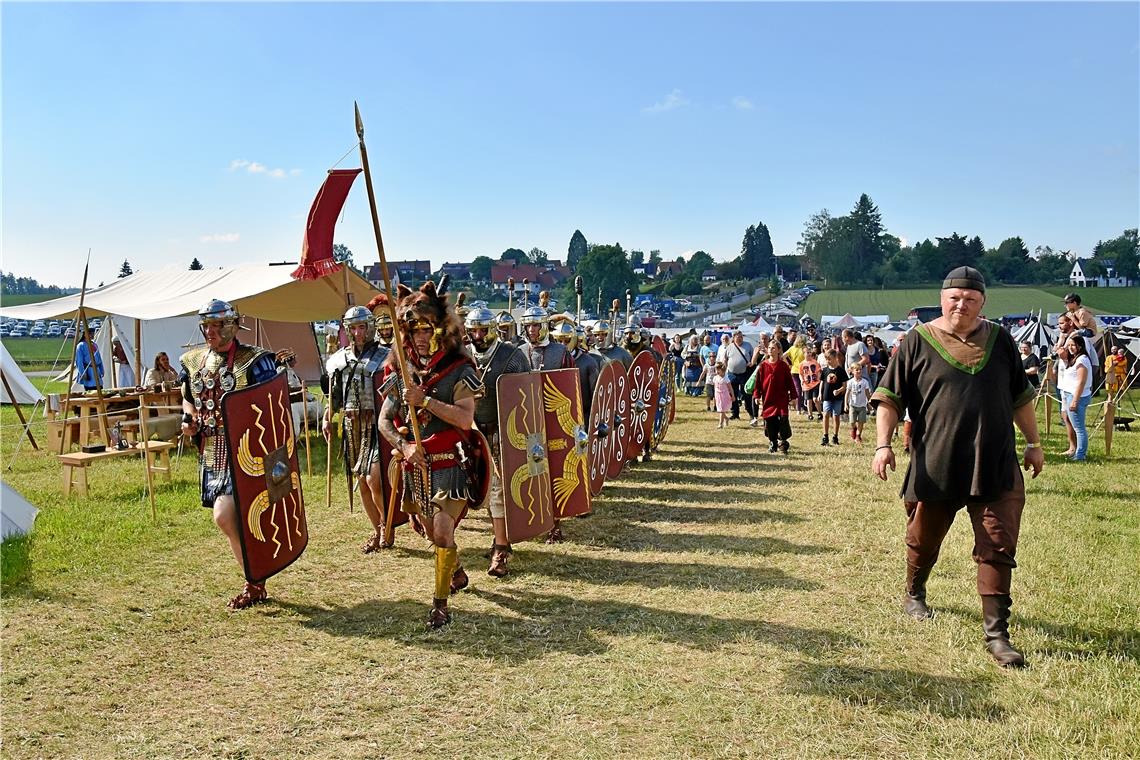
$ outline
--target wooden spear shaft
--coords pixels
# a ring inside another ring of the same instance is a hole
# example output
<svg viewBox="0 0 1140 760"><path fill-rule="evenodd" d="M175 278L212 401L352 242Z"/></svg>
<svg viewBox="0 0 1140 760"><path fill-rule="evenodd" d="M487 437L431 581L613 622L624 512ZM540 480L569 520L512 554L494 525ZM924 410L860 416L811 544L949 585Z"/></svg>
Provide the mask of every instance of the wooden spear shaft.
<svg viewBox="0 0 1140 760"><path fill-rule="evenodd" d="M400 324L395 312L395 295L392 288L385 252L364 136L364 128L358 105L354 102L356 129L358 135L362 164L377 247L381 273L387 297L386 307L393 326L393 341L395 345L394 351L398 370L405 387L410 387L412 383L404 352L404 343ZM416 449L422 452L422 442L417 415L409 408L408 420L412 431ZM426 467L423 467L423 476L427 478Z"/></svg>

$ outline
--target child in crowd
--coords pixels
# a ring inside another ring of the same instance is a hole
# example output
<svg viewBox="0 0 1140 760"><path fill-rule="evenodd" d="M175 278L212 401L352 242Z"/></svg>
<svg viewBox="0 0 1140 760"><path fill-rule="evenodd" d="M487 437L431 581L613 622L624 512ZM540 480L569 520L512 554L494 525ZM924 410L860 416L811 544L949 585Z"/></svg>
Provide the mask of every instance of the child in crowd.
<svg viewBox="0 0 1140 760"><path fill-rule="evenodd" d="M854 363L850 368L851 377L846 388L846 399L850 417L852 439L858 442L863 442L862 435L863 428L867 420L869 399L872 391L869 381L863 375L863 365Z"/></svg>
<svg viewBox="0 0 1140 760"><path fill-rule="evenodd" d="M820 380L820 365L817 359L817 354L813 346L809 345L805 350L805 359L801 362L799 370L800 383L804 399L804 405L807 409L809 421L814 420L814 412L819 411L823 416L818 403Z"/></svg>
<svg viewBox="0 0 1140 760"><path fill-rule="evenodd" d="M778 447L785 455L789 450L789 441L791 433L789 417L789 406L797 397L789 364L785 361L781 344L776 338L768 343L766 359L757 366L754 396L757 402L756 406L761 408L759 416L764 419L766 436L770 442L769 453L775 453Z"/></svg>
<svg viewBox="0 0 1140 760"><path fill-rule="evenodd" d="M726 367L724 363L718 361L715 365L715 373L713 377L713 383L716 405L716 409L719 413L719 420L718 429L728 428L728 418L734 399L732 384L726 376Z"/></svg>
<svg viewBox="0 0 1140 760"><path fill-rule="evenodd" d="M831 445L839 445L839 437L846 387L849 378L841 363L841 353L832 347L825 355L828 366L822 371L820 389L822 404L823 436L820 444L824 446L829 445L829 432L831 419L835 419L835 431L831 438Z"/></svg>
<svg viewBox="0 0 1140 760"><path fill-rule="evenodd" d="M1127 361L1124 347L1119 347L1107 354L1104 367L1106 391L1109 399L1114 399L1124 386L1127 374Z"/></svg>
<svg viewBox="0 0 1140 760"><path fill-rule="evenodd" d="M716 351L711 351L706 354L705 363L702 368L702 372L698 379L698 385L704 383L706 404L706 411L716 411L715 396L716 360Z"/></svg>

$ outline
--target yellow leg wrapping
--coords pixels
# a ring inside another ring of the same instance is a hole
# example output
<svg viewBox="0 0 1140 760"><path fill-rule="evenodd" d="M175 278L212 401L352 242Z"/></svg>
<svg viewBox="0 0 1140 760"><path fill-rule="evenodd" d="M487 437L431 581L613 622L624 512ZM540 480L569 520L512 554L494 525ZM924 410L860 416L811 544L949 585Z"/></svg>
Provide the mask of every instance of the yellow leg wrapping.
<svg viewBox="0 0 1140 760"><path fill-rule="evenodd" d="M435 547L435 576L434 599L447 599L450 594L450 583L457 561L457 548L453 547L449 548Z"/></svg>

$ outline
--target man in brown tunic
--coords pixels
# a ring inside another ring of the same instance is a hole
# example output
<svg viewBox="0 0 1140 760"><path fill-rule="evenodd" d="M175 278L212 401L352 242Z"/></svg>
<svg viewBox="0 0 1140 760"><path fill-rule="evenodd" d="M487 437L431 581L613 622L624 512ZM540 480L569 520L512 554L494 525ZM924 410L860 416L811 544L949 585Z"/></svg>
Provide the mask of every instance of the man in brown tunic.
<svg viewBox="0 0 1140 760"><path fill-rule="evenodd" d="M1034 394L1025 374L1013 339L1002 326L978 318L985 301L985 282L978 270L961 266L948 273L941 291L942 316L909 332L890 363L871 401L877 405L877 447L871 469L883 481L896 464L891 442L899 418L907 410L913 423L910 461L901 491L906 511L907 576L904 610L919 620L933 616L925 601L926 583L957 510L966 507L975 535L973 554L977 567L977 591L981 595L986 647L1002 667L1024 667L1026 659L1010 643L1008 632L1011 578L1025 497L1012 423L1017 425L1027 441L1021 465L1036 477L1044 463L1032 402Z"/></svg>

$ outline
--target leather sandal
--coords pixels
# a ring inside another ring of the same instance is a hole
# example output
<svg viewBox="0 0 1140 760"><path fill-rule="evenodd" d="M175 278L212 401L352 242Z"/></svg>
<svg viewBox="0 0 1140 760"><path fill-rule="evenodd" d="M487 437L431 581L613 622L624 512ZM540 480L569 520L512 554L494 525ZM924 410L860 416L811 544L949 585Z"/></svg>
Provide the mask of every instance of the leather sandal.
<svg viewBox="0 0 1140 760"><path fill-rule="evenodd" d="M367 554L375 552L383 548L383 539L382 532L376 532L371 535L364 543L361 548L362 553Z"/></svg>
<svg viewBox="0 0 1140 760"><path fill-rule="evenodd" d="M450 583L450 592L454 594L462 590L468 586L469 582L469 577L462 566L458 566L453 573Z"/></svg>
<svg viewBox="0 0 1140 760"><path fill-rule="evenodd" d="M451 617L447 605L447 600L433 599L433 605L426 622L427 629L439 629L451 622Z"/></svg>
<svg viewBox="0 0 1140 760"><path fill-rule="evenodd" d="M232 599L227 605L228 609L235 610L245 609L263 601L267 600L267 594L264 583L258 584L247 582L244 586L243 591Z"/></svg>
<svg viewBox="0 0 1140 760"><path fill-rule="evenodd" d="M496 545L492 554L490 567L487 572L491 577L503 577L507 575L509 571L507 566L512 552L510 546L504 546Z"/></svg>

